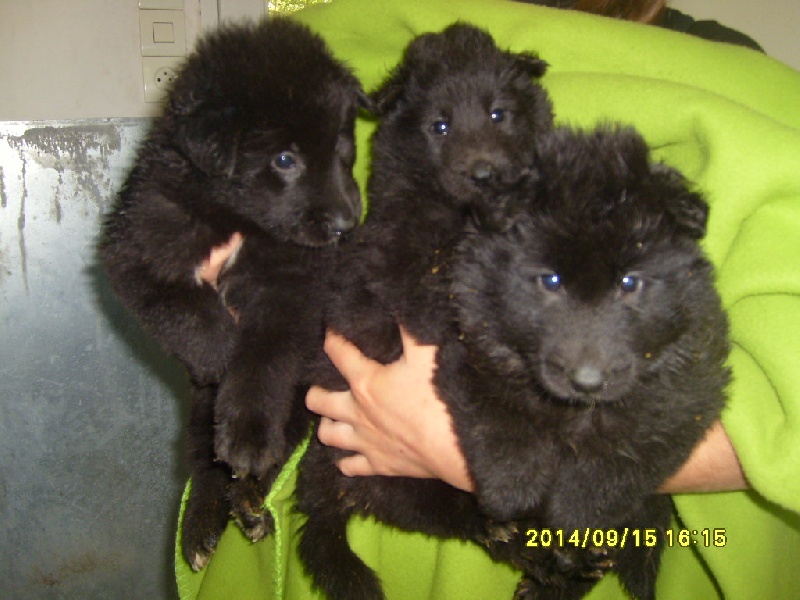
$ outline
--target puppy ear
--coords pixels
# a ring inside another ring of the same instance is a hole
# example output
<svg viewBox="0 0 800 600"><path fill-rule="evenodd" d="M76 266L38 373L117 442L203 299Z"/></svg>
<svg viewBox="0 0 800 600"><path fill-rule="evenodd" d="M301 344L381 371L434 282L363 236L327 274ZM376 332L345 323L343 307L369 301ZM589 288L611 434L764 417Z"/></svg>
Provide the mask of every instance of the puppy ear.
<svg viewBox="0 0 800 600"><path fill-rule="evenodd" d="M684 190L683 194L676 198L676 201L670 205L670 211L673 216L680 227L691 237L698 240L703 238L706 234L709 211L709 207L703 197L700 193L687 190Z"/></svg>
<svg viewBox="0 0 800 600"><path fill-rule="evenodd" d="M357 94L357 103L359 108L367 112L372 115L378 114L378 108L373 98L362 89L358 87Z"/></svg>
<svg viewBox="0 0 800 600"><path fill-rule="evenodd" d="M234 106L213 106L203 98L191 93L173 98L171 103L175 130L175 141L189 160L204 173L211 177L232 177L236 166L239 142L242 128L240 122L243 117Z"/></svg>
<svg viewBox="0 0 800 600"><path fill-rule="evenodd" d="M547 62L539 58L537 54L530 52L522 52L520 53L511 53L510 55L513 59L515 68L532 78L537 79L543 76L549 66Z"/></svg>
<svg viewBox="0 0 800 600"><path fill-rule="evenodd" d="M370 94L378 115L383 116L395 110L404 94L412 84L412 77L420 77L432 67L437 70L440 68L446 49L444 34L426 33L415 37L404 50L402 60L390 73L380 86ZM455 29L457 26L450 26L445 32Z"/></svg>
<svg viewBox="0 0 800 600"><path fill-rule="evenodd" d="M709 207L704 197L701 193L691 189L686 179L678 171L662 164L653 166L653 173L661 178L665 195L665 210L674 220L679 229L693 239L701 239L706 235Z"/></svg>
<svg viewBox="0 0 800 600"><path fill-rule="evenodd" d="M380 116L384 116L394 110L407 87L410 74L408 68L404 65L400 65L392 71L389 77L375 90L369 96L369 101L374 113Z"/></svg>

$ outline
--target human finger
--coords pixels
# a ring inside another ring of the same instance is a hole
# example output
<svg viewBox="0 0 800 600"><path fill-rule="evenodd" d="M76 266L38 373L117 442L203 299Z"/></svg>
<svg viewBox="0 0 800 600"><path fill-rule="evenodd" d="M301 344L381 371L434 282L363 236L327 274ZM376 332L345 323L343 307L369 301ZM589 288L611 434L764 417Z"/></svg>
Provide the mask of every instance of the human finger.
<svg viewBox="0 0 800 600"><path fill-rule="evenodd" d="M339 392L330 391L318 386L312 386L307 393L305 401L307 407L310 411L327 418L337 421L341 421L352 422L354 416L353 411L353 402L352 397L349 391Z"/></svg>
<svg viewBox="0 0 800 600"><path fill-rule="evenodd" d="M320 421L317 431L317 437L322 444L328 446L351 451L358 452L360 448L354 429L351 424L341 421L336 421L324 416Z"/></svg>
<svg viewBox="0 0 800 600"><path fill-rule="evenodd" d="M368 476L381 474L375 470L367 457L360 454L356 454L346 457L340 460L337 465L341 473L347 477Z"/></svg>
<svg viewBox="0 0 800 600"><path fill-rule="evenodd" d="M217 280L226 262L230 260L236 253L243 243L244 239L243 235L238 232L234 232L230 238L224 243L212 248L207 258L203 260L196 270L195 276L199 283L204 282L216 287Z"/></svg>

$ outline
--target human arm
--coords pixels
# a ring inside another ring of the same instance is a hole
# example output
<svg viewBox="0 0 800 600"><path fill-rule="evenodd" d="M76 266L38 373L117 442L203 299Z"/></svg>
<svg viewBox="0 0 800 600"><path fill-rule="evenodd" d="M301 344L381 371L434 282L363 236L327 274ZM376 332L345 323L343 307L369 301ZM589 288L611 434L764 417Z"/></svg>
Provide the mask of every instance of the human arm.
<svg viewBox="0 0 800 600"><path fill-rule="evenodd" d="M433 382L436 347L419 344L402 329L403 356L391 365L383 365L367 358L354 346L335 333L328 333L324 348L333 362L350 384L350 391L333 392L317 387L311 388L306 401L309 409L323 416L317 435L324 444L355 452L353 456L342 459L339 467L346 476L386 475L441 479L460 489L473 492L474 487L452 426L452 420L444 404L438 397ZM664 482L659 491L666 493L690 493L739 490L749 488L734 448L721 422L716 421L681 468ZM243 242L243 236L236 232L225 244L212 248L208 258L198 267L197 277L213 286L224 264Z"/></svg>
<svg viewBox="0 0 800 600"><path fill-rule="evenodd" d="M749 487L734 447L721 421L715 421L707 432L705 437L696 447L688 459L679 470L662 484L659 491L666 493L693 493L743 490Z"/></svg>
<svg viewBox="0 0 800 600"><path fill-rule="evenodd" d="M451 417L437 394L432 382L435 365L436 348L419 344L403 332L403 356L391 365L382 365L363 356L358 349L336 334L328 333L324 349L351 386L347 392L332 392L313 387L307 397L307 408L323 416L318 435L324 444L356 452L353 456L341 460L339 467L346 476L383 475L417 477L437 477L461 489L473 491L474 487L453 430ZM717 421L680 470L665 481L659 491L666 493L683 493L739 490L749 487L733 447L721 423Z"/></svg>

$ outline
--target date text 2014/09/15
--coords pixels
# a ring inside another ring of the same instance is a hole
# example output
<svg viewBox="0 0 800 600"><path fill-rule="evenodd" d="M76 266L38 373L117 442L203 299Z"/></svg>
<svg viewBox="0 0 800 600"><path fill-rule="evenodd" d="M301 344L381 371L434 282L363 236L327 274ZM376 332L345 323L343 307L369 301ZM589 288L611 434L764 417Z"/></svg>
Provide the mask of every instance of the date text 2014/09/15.
<svg viewBox="0 0 800 600"><path fill-rule="evenodd" d="M667 546L689 547L693 546L712 547L724 547L727 543L727 534L725 528L708 528L697 530L681 529L677 530L667 529L662 539L656 528L640 529L636 528L612 529L596 529L588 528L569 531L543 528L526 530L528 547L563 547L570 546L583 548L594 547L623 548L629 544L639 547L652 547L663 541Z"/></svg>

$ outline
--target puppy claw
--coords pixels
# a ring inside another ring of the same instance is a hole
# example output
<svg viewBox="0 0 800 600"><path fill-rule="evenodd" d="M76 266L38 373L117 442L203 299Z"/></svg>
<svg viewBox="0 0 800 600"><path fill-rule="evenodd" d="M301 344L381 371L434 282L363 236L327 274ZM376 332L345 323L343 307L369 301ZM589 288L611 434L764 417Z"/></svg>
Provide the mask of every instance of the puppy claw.
<svg viewBox="0 0 800 600"><path fill-rule="evenodd" d="M517 523L512 521L500 523L492 521L487 524L486 531L487 541L495 542L508 543L519 533Z"/></svg>
<svg viewBox="0 0 800 600"><path fill-rule="evenodd" d="M527 578L522 578L518 584L514 593L513 600L532 600L535 596L535 590L538 586L531 580Z"/></svg>
<svg viewBox="0 0 800 600"><path fill-rule="evenodd" d="M213 554L213 550L207 553L202 553L198 552L193 555L189 561L191 567L194 572L198 572L205 568L210 560L210 559Z"/></svg>
<svg viewBox="0 0 800 600"><path fill-rule="evenodd" d="M252 542L258 542L272 532L274 528L272 516L267 511L259 514L254 513L246 514L238 514L234 515L235 520L245 536Z"/></svg>
<svg viewBox="0 0 800 600"><path fill-rule="evenodd" d="M584 573L583 576L586 579L595 580L599 580L603 578L606 572L605 570L601 569L596 569L596 570L589 572Z"/></svg>
<svg viewBox="0 0 800 600"><path fill-rule="evenodd" d="M252 542L256 542L262 539L274 530L274 520L265 505L265 498L270 486L272 479L266 480L259 480L251 477L247 477L236 481L231 487L231 513L234 519L246 537Z"/></svg>

